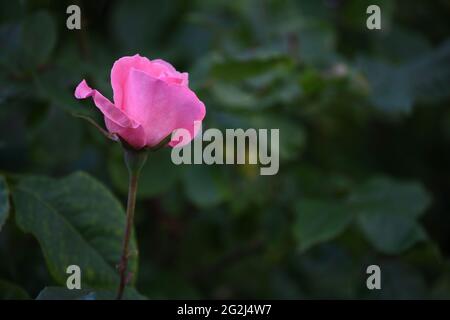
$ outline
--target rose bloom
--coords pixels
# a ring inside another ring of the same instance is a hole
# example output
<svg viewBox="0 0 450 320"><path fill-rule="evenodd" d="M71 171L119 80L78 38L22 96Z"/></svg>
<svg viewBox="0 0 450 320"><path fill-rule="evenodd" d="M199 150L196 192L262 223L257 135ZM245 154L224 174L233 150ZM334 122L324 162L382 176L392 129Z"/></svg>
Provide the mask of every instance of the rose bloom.
<svg viewBox="0 0 450 320"><path fill-rule="evenodd" d="M150 60L138 55L132 56L125 56L115 62L111 71L111 83L113 91L113 103L96 90L89 87L84 79L75 89L75 98L82 99L92 97L96 106L100 109L104 116L106 126L109 132L116 134L134 148L138 149L156 146L169 135L178 129L186 129L191 135L187 139L185 134L177 140L171 139L169 145L173 147L177 145L181 146L190 142L195 136L198 126L194 126L194 122L201 122L205 116L205 106L188 86L188 74L179 72L170 64L160 59Z"/></svg>

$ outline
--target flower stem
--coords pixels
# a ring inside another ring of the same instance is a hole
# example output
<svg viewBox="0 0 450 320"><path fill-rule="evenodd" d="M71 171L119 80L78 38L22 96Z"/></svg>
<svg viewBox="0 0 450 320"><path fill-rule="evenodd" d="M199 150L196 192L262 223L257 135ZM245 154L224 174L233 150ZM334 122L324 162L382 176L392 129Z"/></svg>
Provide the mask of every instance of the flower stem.
<svg viewBox="0 0 450 320"><path fill-rule="evenodd" d="M138 151L125 149L125 160L129 174L129 184L126 217L126 226L123 240L122 253L118 268L120 280L116 298L118 300L122 299L125 287L129 279L127 275L128 260L130 256L129 245L132 231L138 182L140 170L144 164L147 158L147 151Z"/></svg>
<svg viewBox="0 0 450 320"><path fill-rule="evenodd" d="M124 237L123 242L121 259L119 263L118 267L120 278L120 282L116 299L120 300L122 298L125 286L127 281L127 277L126 273L127 269L129 254L129 244L133 222L135 205L136 191L137 191L138 175L132 174L130 176L128 196L128 200L126 216L126 225Z"/></svg>

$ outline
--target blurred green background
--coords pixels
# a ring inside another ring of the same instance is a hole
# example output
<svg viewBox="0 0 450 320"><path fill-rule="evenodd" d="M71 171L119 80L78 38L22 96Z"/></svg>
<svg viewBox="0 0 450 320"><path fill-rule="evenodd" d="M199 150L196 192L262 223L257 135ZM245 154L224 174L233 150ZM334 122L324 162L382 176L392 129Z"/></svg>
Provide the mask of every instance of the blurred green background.
<svg viewBox="0 0 450 320"><path fill-rule="evenodd" d="M0 13L0 298L35 298L44 287L65 287L67 264L81 264L83 289L115 290L114 261L118 261L127 186L127 178L120 147L100 135L93 126L71 114L86 114L102 124L102 117L91 101L81 102L73 98L74 88L82 78L112 100L109 73L113 62L121 56L135 54L170 61L178 70L189 72L191 87L208 108L203 128L280 128L280 172L274 176L260 176L258 165L172 165L169 149L151 154L140 183L135 225L139 258L132 258L136 291L148 298L386 298L450 298L450 84L450 1L307 0L303 1L11 1L1 0ZM381 6L382 30L366 29L366 7L372 3ZM66 7L74 3L81 7L82 30L66 29ZM366 267L373 264L381 266L382 290L366 289ZM64 289L46 292L64 297Z"/></svg>

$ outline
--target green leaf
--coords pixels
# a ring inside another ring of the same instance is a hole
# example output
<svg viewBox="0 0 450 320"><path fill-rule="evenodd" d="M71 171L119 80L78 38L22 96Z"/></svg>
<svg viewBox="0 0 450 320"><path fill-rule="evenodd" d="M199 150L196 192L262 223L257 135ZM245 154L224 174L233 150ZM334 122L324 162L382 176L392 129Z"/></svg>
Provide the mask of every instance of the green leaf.
<svg viewBox="0 0 450 320"><path fill-rule="evenodd" d="M16 220L19 227L25 232L31 233L37 238L44 254L50 273L59 284L65 284L67 277L66 268L73 264L80 266L82 274L82 286L97 288L114 288L118 282L118 275L114 267L120 259L123 232L125 224L125 216L122 206L112 194L100 183L85 173L78 172L61 179L54 179L43 177L28 177L21 179L13 194L16 211ZM130 270L136 279L137 258L134 254L130 260ZM133 237L131 244L131 250L136 251L136 243Z"/></svg>
<svg viewBox="0 0 450 320"><path fill-rule="evenodd" d="M322 200L308 199L303 199L296 205L296 218L294 226L294 234L299 243L300 250L305 250L317 244L333 239L345 230L352 220L353 216L351 212L345 205L338 202L334 202Z"/></svg>
<svg viewBox="0 0 450 320"><path fill-rule="evenodd" d="M382 111L395 114L398 113L408 113L412 110L414 99L413 92L410 83L409 76L403 69L378 61L363 60L360 64L364 74L366 75L371 87L371 92L370 99L373 105Z"/></svg>
<svg viewBox="0 0 450 320"><path fill-rule="evenodd" d="M0 176L0 232L8 216L10 207L9 200L9 193L8 186L7 186L5 178L2 176Z"/></svg>
<svg viewBox="0 0 450 320"><path fill-rule="evenodd" d="M396 181L386 177L376 177L363 184L353 192L349 199L349 203L357 210L359 215L365 215L388 214L392 215L397 214L415 218L421 215L430 203L430 198L428 194L421 184L414 182L405 183Z"/></svg>
<svg viewBox="0 0 450 320"><path fill-rule="evenodd" d="M109 291L105 290L83 289L78 290L76 289L72 290L62 287L45 287L39 294L36 298L36 300L113 300L116 296L116 292L111 290ZM147 298L140 294L133 288L126 288L124 294L123 299L128 300L143 300Z"/></svg>
<svg viewBox="0 0 450 320"><path fill-rule="evenodd" d="M424 231L416 221L428 206L430 201L429 196L425 190L420 184L413 182L410 183L398 182L388 178L380 177L371 179L353 192L349 199L349 203L358 216L358 225L366 237L372 244L377 249L385 253L392 254L399 253L409 248L419 241L424 240L426 236Z"/></svg>
<svg viewBox="0 0 450 320"><path fill-rule="evenodd" d="M416 58L399 65L394 65L379 61L364 59L360 59L360 67L365 74L371 86L371 94L370 98L375 107L383 111L395 113L409 113L416 102L433 103L441 101L450 96L450 91L447 84L450 79L449 63L450 53L450 41L446 41L442 45L435 49L420 55Z"/></svg>
<svg viewBox="0 0 450 320"><path fill-rule="evenodd" d="M5 280L0 279L0 300L10 300L8 299L17 300L28 299L30 298L28 294L24 289L17 285Z"/></svg>
<svg viewBox="0 0 450 320"><path fill-rule="evenodd" d="M426 239L426 234L420 225L412 219L399 215L377 214L372 216L367 215L363 215L358 218L358 223L360 228L366 237L377 250L387 254L398 254L408 249L417 243Z"/></svg>

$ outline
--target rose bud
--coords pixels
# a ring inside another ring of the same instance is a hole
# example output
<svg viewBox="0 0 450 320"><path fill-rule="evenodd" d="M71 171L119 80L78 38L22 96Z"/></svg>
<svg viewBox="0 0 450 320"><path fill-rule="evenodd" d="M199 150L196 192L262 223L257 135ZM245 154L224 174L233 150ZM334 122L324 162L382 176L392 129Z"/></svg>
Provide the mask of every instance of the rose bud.
<svg viewBox="0 0 450 320"><path fill-rule="evenodd" d="M205 116L205 106L188 86L188 74L179 72L170 64L160 59L152 60L137 55L123 57L115 62L111 71L111 83L113 91L114 104L98 91L89 87L84 79L75 89L75 98L80 99L93 98L95 104L104 115L106 127L111 134L116 134L124 141L134 149L151 148L159 144L176 130L182 128L188 130L190 134L190 139L170 140L169 145L173 147L177 145L181 146L190 142L195 136L198 126L194 126L194 121L202 121Z"/></svg>

